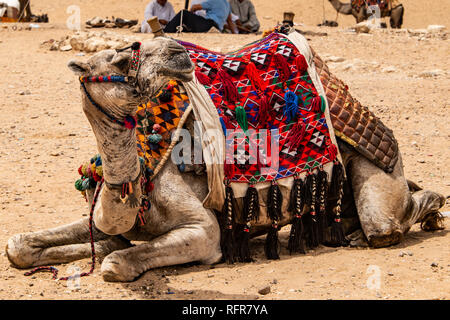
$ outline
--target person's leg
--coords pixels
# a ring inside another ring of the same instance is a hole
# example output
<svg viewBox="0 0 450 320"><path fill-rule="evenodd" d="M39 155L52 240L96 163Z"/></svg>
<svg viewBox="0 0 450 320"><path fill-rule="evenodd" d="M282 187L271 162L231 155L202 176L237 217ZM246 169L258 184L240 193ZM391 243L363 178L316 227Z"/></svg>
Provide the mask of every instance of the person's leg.
<svg viewBox="0 0 450 320"><path fill-rule="evenodd" d="M201 17L186 10L183 11L178 13L166 26L164 29L164 32L169 33L174 33L177 31L177 27L180 25L182 12L183 12L182 22L183 26L183 32L207 32L211 27L215 25L215 24L212 20Z"/></svg>

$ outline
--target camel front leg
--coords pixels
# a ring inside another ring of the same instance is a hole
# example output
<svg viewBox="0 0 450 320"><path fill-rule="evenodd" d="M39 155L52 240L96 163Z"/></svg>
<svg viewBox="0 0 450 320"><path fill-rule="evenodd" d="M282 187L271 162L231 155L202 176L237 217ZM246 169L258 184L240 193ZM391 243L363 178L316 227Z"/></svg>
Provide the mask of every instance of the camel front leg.
<svg viewBox="0 0 450 320"><path fill-rule="evenodd" d="M12 265L18 268L26 268L57 263L65 263L81 259L90 257L91 253L90 243L89 222L87 217L73 223L51 229L25 234L17 234L9 239L6 246L6 254ZM122 240L117 237L109 236L93 228L93 238L95 242L95 248L98 252L99 257L105 256L113 251L125 248L131 245L127 242Z"/></svg>
<svg viewBox="0 0 450 320"><path fill-rule="evenodd" d="M197 261L207 264L216 263L221 257L221 253L218 247L218 234L212 238L207 231L201 226L193 225L191 226L185 226L171 231L144 244L139 245L127 249L116 251L108 255L104 260L101 267L101 272L104 280L114 282L126 282L134 280L146 271L155 268Z"/></svg>

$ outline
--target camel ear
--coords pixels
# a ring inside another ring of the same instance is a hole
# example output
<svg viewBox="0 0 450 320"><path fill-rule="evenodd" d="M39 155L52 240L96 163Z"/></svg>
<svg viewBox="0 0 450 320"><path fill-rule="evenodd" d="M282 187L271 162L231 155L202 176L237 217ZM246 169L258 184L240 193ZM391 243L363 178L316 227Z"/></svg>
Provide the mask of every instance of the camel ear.
<svg viewBox="0 0 450 320"><path fill-rule="evenodd" d="M124 73L127 73L130 65L131 55L129 52L117 52L113 58L112 57L111 64L114 66Z"/></svg>
<svg viewBox="0 0 450 320"><path fill-rule="evenodd" d="M89 73L90 69L89 65L86 63L85 63L78 61L73 60L68 63L69 70L70 69L75 73L79 75L83 75Z"/></svg>

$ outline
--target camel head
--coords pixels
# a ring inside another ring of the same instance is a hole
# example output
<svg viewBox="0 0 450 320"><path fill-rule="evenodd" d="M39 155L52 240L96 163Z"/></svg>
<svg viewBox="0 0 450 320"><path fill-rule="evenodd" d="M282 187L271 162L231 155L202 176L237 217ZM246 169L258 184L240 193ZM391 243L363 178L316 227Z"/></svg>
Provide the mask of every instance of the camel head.
<svg viewBox="0 0 450 320"><path fill-rule="evenodd" d="M143 41L141 45L140 64L135 83L87 83L86 88L93 100L114 117L120 118L133 113L139 104L147 102L171 79L186 81L192 80L194 67L185 49L176 42L167 38L160 37L152 40ZM70 61L68 65L71 70L80 76L87 77L110 76L127 76L130 68L132 56L131 49L123 51L105 50L92 56L87 62L75 61ZM85 102L84 109L89 119L91 113Z"/></svg>

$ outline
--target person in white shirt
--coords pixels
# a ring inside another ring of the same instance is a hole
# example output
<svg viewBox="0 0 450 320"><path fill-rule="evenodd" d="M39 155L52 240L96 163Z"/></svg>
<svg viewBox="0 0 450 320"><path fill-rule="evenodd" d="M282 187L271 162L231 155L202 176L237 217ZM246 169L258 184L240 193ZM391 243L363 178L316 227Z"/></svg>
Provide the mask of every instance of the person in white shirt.
<svg viewBox="0 0 450 320"><path fill-rule="evenodd" d="M145 18L141 26L141 32L146 33L153 32L147 22L147 20L154 16L158 17L160 23L163 27L168 24L169 21L172 20L175 14L173 7L167 0L152 0L147 6L145 10L144 17Z"/></svg>
<svg viewBox="0 0 450 320"><path fill-rule="evenodd" d="M9 18L18 19L20 10L20 4L18 0L0 0L0 17L1 17L5 16Z"/></svg>

